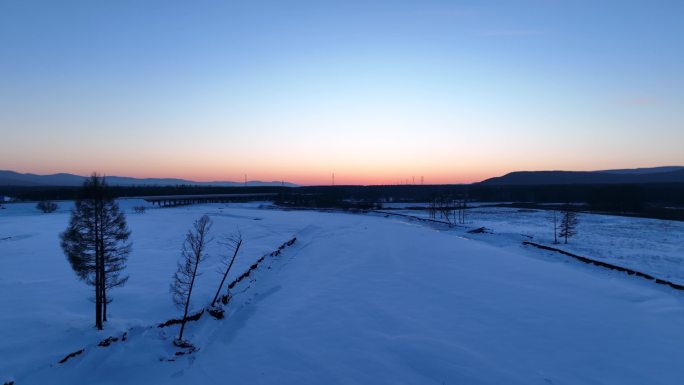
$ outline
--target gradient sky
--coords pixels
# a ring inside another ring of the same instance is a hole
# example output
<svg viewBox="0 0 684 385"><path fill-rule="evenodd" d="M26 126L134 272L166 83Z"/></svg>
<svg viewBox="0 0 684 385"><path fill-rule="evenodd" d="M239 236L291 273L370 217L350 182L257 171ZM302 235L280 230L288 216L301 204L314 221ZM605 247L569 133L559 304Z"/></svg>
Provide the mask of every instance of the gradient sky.
<svg viewBox="0 0 684 385"><path fill-rule="evenodd" d="M637 0L367 1L61 1L0 0L0 169L39 173L67 172L150 177L177 177L201 180L283 179L300 184L328 184L334 171L337 183L394 183L423 175L426 183L468 183L515 170L567 169L582 170L684 164L684 1Z"/></svg>

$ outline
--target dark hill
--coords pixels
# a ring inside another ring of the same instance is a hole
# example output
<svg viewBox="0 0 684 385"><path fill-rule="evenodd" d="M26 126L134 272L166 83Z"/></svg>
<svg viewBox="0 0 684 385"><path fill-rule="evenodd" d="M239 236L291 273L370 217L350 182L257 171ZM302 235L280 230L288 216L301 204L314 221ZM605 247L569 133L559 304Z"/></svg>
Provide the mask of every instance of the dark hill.
<svg viewBox="0 0 684 385"><path fill-rule="evenodd" d="M479 184L490 185L557 185L580 184L639 184L662 183L684 183L684 168L673 171L651 172L626 172L626 170L604 171L525 171L513 172L500 177L491 178L481 182Z"/></svg>

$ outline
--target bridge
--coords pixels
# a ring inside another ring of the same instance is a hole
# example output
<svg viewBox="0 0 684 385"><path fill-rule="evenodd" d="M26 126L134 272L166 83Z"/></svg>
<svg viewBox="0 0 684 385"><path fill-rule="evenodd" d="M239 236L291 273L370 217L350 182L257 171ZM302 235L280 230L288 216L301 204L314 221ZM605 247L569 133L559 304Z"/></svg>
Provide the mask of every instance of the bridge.
<svg viewBox="0 0 684 385"><path fill-rule="evenodd" d="M238 200L242 201L247 200L252 200L252 198L271 198L277 196L277 193L245 193L241 194L209 194L187 195L150 196L142 197L144 200L160 207L166 207L204 203L224 203Z"/></svg>

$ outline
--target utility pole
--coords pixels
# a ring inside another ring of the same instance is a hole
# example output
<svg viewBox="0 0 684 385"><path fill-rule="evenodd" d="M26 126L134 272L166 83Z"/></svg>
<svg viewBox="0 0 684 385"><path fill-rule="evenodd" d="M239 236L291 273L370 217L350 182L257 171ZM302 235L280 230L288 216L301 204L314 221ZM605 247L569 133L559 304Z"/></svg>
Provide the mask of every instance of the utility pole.
<svg viewBox="0 0 684 385"><path fill-rule="evenodd" d="M412 176L412 184L415 185L415 176Z"/></svg>
<svg viewBox="0 0 684 385"><path fill-rule="evenodd" d="M332 176L332 186L336 185L335 184L335 175L333 171Z"/></svg>
<svg viewBox="0 0 684 385"><path fill-rule="evenodd" d="M421 176L421 185L425 184L424 183L424 178L425 177Z"/></svg>

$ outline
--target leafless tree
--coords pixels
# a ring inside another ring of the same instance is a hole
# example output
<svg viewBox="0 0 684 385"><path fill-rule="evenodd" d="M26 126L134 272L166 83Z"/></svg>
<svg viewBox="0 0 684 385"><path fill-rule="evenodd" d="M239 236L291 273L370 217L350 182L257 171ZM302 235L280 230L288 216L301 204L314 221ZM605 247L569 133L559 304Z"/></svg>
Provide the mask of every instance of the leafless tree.
<svg viewBox="0 0 684 385"><path fill-rule="evenodd" d="M437 206L438 204L438 210L440 213L442 218L445 219L451 226L451 200L447 198L443 198L438 201Z"/></svg>
<svg viewBox="0 0 684 385"><path fill-rule="evenodd" d="M36 206L36 208L44 213L51 213L57 210L58 206L57 203L47 200L43 200L45 201L39 201Z"/></svg>
<svg viewBox="0 0 684 385"><path fill-rule="evenodd" d="M550 216L550 218L553 224L554 240L553 244L558 244L558 214L557 210L552 210L552 212Z"/></svg>
<svg viewBox="0 0 684 385"><path fill-rule="evenodd" d="M560 228L559 236L564 239L564 243L567 244L569 238L577 234L577 226L579 222L577 218L576 212L571 210L570 208L566 206L561 213Z"/></svg>
<svg viewBox="0 0 684 385"><path fill-rule="evenodd" d="M223 276L211 304L212 308L215 305L218 298L227 278L241 246L243 242L242 234L238 230L236 233L228 237L222 244L227 247L227 253L223 257L221 263L221 268L217 271Z"/></svg>
<svg viewBox="0 0 684 385"><path fill-rule="evenodd" d="M170 286L170 291L174 303L178 308L183 310L183 315L179 335L175 342L178 346L184 344L183 337L184 331L191 299L192 292L196 278L199 275L198 270L199 264L208 258L206 251L207 244L211 241L208 236L209 231L213 223L208 216L205 215L194 222L193 227L187 232L186 237L181 250L181 260L178 264L177 270L173 277L173 280Z"/></svg>
<svg viewBox="0 0 684 385"><path fill-rule="evenodd" d="M467 198L462 198L453 201L452 204L454 212L454 223L465 224L466 213L467 205Z"/></svg>
<svg viewBox="0 0 684 385"><path fill-rule="evenodd" d="M430 217L431 218L435 220L438 209L438 202L437 198L433 198L432 202L431 200L428 206L428 213Z"/></svg>

